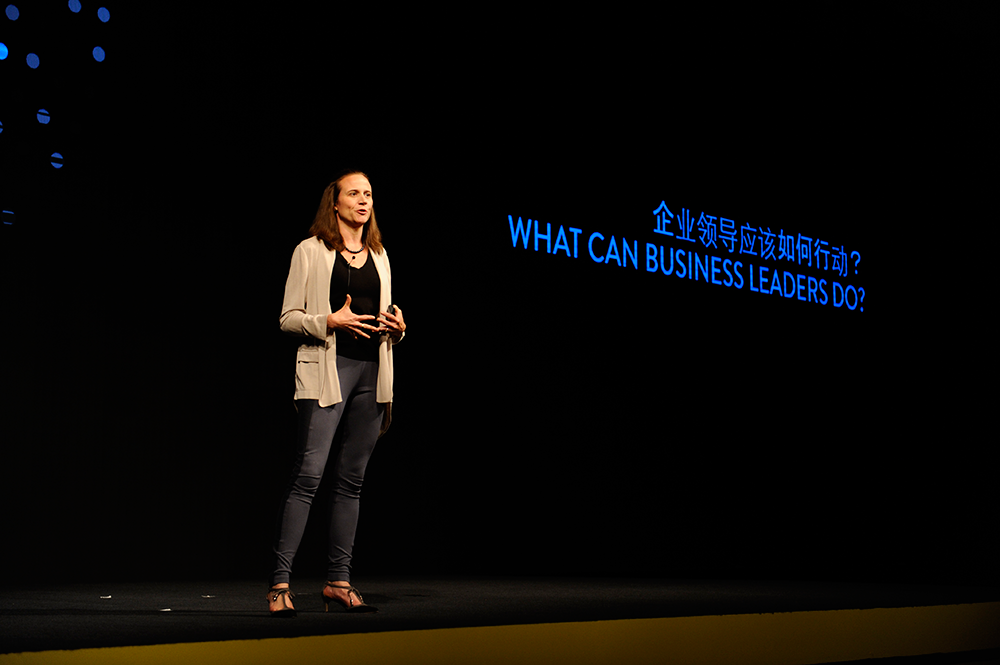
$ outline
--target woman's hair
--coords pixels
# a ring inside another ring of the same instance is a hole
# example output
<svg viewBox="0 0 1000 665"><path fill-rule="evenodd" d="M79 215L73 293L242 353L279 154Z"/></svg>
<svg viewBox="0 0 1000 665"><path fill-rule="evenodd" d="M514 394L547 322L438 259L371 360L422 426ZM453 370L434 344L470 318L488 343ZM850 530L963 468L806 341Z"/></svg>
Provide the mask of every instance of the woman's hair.
<svg viewBox="0 0 1000 665"><path fill-rule="evenodd" d="M322 196L320 205L309 231L310 236L314 236L322 240L328 249L332 251L341 251L346 248L341 235L334 208L338 200L343 179L351 175L362 175L371 182L366 174L357 170L349 170L343 172L331 183L326 188ZM372 205L370 218L365 224L362 237L363 243L369 250L378 254L382 252L381 235L376 222L374 207Z"/></svg>

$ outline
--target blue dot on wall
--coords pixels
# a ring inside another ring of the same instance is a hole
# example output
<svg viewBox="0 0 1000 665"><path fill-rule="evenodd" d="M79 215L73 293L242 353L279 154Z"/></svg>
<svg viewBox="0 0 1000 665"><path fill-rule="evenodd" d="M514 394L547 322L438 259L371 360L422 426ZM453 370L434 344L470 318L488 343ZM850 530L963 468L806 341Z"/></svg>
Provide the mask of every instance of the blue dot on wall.
<svg viewBox="0 0 1000 665"><path fill-rule="evenodd" d="M97 13L100 20L105 23L109 21L110 17L109 10L104 7L99 8Z"/></svg>
<svg viewBox="0 0 1000 665"><path fill-rule="evenodd" d="M17 20L19 16L19 11L17 7L12 4L7 6L5 12L7 17L11 20Z"/></svg>
<svg viewBox="0 0 1000 665"><path fill-rule="evenodd" d="M0 60L5 60L9 53L8 47L4 44L0 42Z"/></svg>
<svg viewBox="0 0 1000 665"><path fill-rule="evenodd" d="M63 164L63 157L60 153L56 152L51 154L51 163L54 168L58 169L62 168Z"/></svg>
<svg viewBox="0 0 1000 665"><path fill-rule="evenodd" d="M44 124L48 124L50 121L50 115L47 110L43 109L39 109L36 116L39 123Z"/></svg>
<svg viewBox="0 0 1000 665"><path fill-rule="evenodd" d="M98 46L93 49L93 56L95 60L99 62L103 62L106 56L105 52L102 48Z"/></svg>
<svg viewBox="0 0 1000 665"><path fill-rule="evenodd" d="M78 13L82 8L80 0L69 0L68 5L70 10L75 13Z"/></svg>
<svg viewBox="0 0 1000 665"><path fill-rule="evenodd" d="M26 58L27 65L32 69L36 69L40 64L39 57L33 53L29 53Z"/></svg>

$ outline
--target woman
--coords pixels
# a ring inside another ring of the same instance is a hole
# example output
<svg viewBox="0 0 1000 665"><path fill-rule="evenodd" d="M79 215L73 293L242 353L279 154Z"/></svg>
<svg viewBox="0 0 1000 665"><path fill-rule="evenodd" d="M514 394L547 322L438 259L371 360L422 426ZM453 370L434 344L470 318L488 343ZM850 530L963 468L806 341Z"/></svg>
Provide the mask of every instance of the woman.
<svg viewBox="0 0 1000 665"><path fill-rule="evenodd" d="M405 325L402 312L391 304L391 270L373 212L371 185L366 175L357 171L344 174L326 188L308 238L294 249L279 325L284 332L307 338L297 351L295 400L298 413L298 455L279 521L275 550L276 564L267 597L271 616L295 616L289 580L293 560L303 534L308 514L329 459L334 477L330 523L328 580L322 592L327 611L332 601L351 611L376 611L350 583L350 564L358 515L359 495L366 465L377 440L390 422L392 395L392 346L404 337ZM339 447L331 446L340 428Z"/></svg>

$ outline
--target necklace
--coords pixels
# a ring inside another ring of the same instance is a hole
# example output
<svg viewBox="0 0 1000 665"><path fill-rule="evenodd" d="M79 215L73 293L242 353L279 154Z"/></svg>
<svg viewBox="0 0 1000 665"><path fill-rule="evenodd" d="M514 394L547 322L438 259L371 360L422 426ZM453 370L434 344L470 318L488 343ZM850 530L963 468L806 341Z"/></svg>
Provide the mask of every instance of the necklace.
<svg viewBox="0 0 1000 665"><path fill-rule="evenodd" d="M365 248L364 244L357 250L352 250L346 247L346 243L344 246L345 251L349 252L351 255L348 260L352 263L356 255L363 251Z"/></svg>

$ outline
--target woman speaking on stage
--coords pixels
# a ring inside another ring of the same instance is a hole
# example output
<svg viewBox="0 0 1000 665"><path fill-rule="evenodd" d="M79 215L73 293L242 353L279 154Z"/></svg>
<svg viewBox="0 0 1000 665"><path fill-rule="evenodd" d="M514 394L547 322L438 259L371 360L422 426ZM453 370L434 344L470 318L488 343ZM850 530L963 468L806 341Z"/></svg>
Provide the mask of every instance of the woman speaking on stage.
<svg viewBox="0 0 1000 665"><path fill-rule="evenodd" d="M361 488L367 464L379 436L387 429L391 415L393 371L392 346L403 339L406 326L400 309L392 304L390 266L375 219L371 184L366 174L354 171L340 176L326 188L308 237L293 252L280 319L280 330L305 339L297 351L294 396L298 414L297 455L279 518L274 552L276 560L267 597L271 616L295 616L289 581L293 560L299 546L314 497L326 469L332 474L332 504L330 513L328 574L321 594L327 611L331 602L355 613L376 611L351 584L350 572Z"/></svg>

